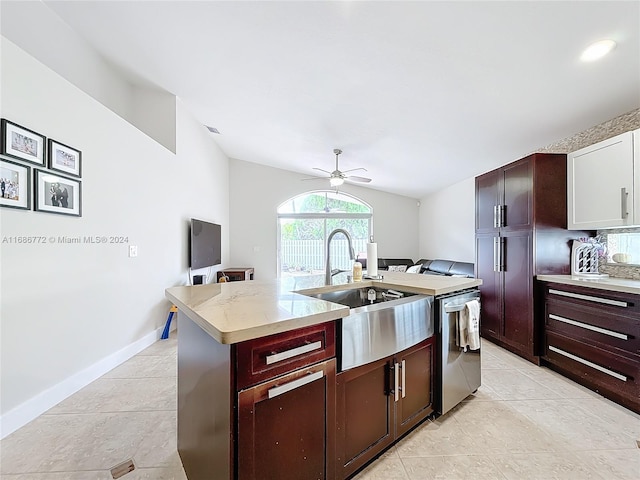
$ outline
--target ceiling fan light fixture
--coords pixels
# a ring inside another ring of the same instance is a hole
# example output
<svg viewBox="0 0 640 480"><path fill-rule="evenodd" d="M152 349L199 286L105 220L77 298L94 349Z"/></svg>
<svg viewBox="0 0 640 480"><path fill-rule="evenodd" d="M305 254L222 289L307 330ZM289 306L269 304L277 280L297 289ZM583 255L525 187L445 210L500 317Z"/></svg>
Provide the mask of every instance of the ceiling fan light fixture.
<svg viewBox="0 0 640 480"><path fill-rule="evenodd" d="M344 183L344 179L340 177L331 177L330 180L330 184L332 187L336 187L341 185Z"/></svg>

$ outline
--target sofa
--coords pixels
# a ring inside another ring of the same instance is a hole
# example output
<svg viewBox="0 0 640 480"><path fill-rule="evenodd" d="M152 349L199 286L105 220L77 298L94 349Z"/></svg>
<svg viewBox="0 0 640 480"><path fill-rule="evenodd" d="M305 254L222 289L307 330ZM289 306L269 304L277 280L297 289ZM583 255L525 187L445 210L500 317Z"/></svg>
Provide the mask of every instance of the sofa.
<svg viewBox="0 0 640 480"><path fill-rule="evenodd" d="M432 260L422 259L415 263L422 265L420 273L434 275L442 275L475 278L474 263L438 259Z"/></svg>
<svg viewBox="0 0 640 480"><path fill-rule="evenodd" d="M475 278L474 263L437 259L432 260L426 259L421 259L415 262L411 259L393 258L378 258L378 271L388 271L403 266L408 269L412 266L420 265L419 273L423 274L434 275L457 276L462 277ZM367 259L358 257L357 259L362 265L366 271Z"/></svg>

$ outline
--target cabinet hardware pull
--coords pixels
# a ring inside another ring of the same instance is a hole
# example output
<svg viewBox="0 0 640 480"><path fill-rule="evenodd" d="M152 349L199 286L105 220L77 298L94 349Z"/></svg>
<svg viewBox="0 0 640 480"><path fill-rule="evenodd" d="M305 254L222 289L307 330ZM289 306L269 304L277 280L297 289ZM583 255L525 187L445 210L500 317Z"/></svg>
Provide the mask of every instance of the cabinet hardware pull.
<svg viewBox="0 0 640 480"><path fill-rule="evenodd" d="M625 340L629 339L628 335L599 327L577 321L563 317L552 314L549 314L549 318L565 323L569 324L600 333Z"/></svg>
<svg viewBox="0 0 640 480"><path fill-rule="evenodd" d="M595 369L611 376L622 381L627 381L628 377L625 376L594 363L577 356L553 346L549 345L548 348L552 351Z"/></svg>
<svg viewBox="0 0 640 480"><path fill-rule="evenodd" d="M312 343L303 345L298 347L275 354L270 355L266 356L266 364L269 365L300 355L322 348L322 341L317 341Z"/></svg>
<svg viewBox="0 0 640 480"><path fill-rule="evenodd" d="M320 370L321 371L314 372L285 384L273 387L268 390L268 398L270 399L295 389L310 383L314 381L324 377L324 371Z"/></svg>
<svg viewBox="0 0 640 480"><path fill-rule="evenodd" d="M626 302L604 298L581 294L569 292L562 291L553 289L549 289L549 293L567 297L585 300L593 302L601 303L609 305L624 307L628 307L630 305Z"/></svg>
<svg viewBox="0 0 640 480"><path fill-rule="evenodd" d="M505 225L504 219L505 215L504 216L505 210L505 205L499 205L498 208L498 227L504 227Z"/></svg>
<svg viewBox="0 0 640 480"><path fill-rule="evenodd" d="M499 252L500 247L499 240L500 242L499 237L494 237L494 272L499 272L500 270L499 261L499 257L500 253Z"/></svg>
<svg viewBox="0 0 640 480"><path fill-rule="evenodd" d="M498 228L498 205L494 205L493 210L493 226L494 228Z"/></svg>
<svg viewBox="0 0 640 480"><path fill-rule="evenodd" d="M405 398L406 394L406 374L405 365L405 361L403 358L401 367L402 371L402 385L401 390L402 388L402 398Z"/></svg>
<svg viewBox="0 0 640 480"><path fill-rule="evenodd" d="M399 397L399 365L396 361L394 368L394 376L395 380L394 383L395 387L394 392L394 401L398 403Z"/></svg>
<svg viewBox="0 0 640 480"><path fill-rule="evenodd" d="M499 271L505 271L505 257L504 253L505 243L505 238L500 236L499 241Z"/></svg>
<svg viewBox="0 0 640 480"><path fill-rule="evenodd" d="M627 218L628 216L627 202L628 196L627 189L623 187L622 189L621 187L621 216L623 220Z"/></svg>

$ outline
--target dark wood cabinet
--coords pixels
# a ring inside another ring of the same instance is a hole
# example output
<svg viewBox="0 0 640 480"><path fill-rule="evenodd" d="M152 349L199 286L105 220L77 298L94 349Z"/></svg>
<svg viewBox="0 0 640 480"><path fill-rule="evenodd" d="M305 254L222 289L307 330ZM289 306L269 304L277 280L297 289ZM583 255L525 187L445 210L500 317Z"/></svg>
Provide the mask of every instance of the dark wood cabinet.
<svg viewBox="0 0 640 480"><path fill-rule="evenodd" d="M544 364L585 386L640 414L640 295L635 295L590 288L546 282L541 282L544 302L544 327L545 349L542 359Z"/></svg>
<svg viewBox="0 0 640 480"><path fill-rule="evenodd" d="M375 362L339 373L337 377L337 434L336 438L337 452L337 478L347 478L390 446L394 440L392 388L391 384L393 359L385 358Z"/></svg>
<svg viewBox="0 0 640 480"><path fill-rule="evenodd" d="M430 337L417 345L397 354L366 365L342 372L337 375L337 436L336 440L337 462L337 478L348 478L381 453L397 440L417 425L433 412L433 372L434 338Z"/></svg>
<svg viewBox="0 0 640 480"><path fill-rule="evenodd" d="M566 230L566 155L536 153L476 178L476 276L484 281L481 289L481 335L537 364L541 352L540 329L536 322L534 276L538 274L568 274L570 270L570 240L593 233Z"/></svg>
<svg viewBox="0 0 640 480"><path fill-rule="evenodd" d="M331 448L333 435L335 391L335 358L268 381L238 393L238 480L289 480L334 478L334 456Z"/></svg>
<svg viewBox="0 0 640 480"><path fill-rule="evenodd" d="M396 438L401 437L433 412L433 376L434 344L432 338L406 351L398 356L398 362L395 369L400 368L398 375L399 390L395 407L396 413Z"/></svg>
<svg viewBox="0 0 640 480"><path fill-rule="evenodd" d="M179 310L178 348L178 449L187 477L191 480L323 479L335 479L335 416L336 394L335 322L329 322L231 345L221 344Z"/></svg>

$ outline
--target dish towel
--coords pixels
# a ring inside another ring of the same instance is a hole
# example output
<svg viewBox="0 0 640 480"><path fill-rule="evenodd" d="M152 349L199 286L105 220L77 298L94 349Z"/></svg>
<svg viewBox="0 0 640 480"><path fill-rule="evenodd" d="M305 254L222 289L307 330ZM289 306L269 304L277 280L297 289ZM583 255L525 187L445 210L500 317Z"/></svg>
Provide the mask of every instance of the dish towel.
<svg viewBox="0 0 640 480"><path fill-rule="evenodd" d="M480 314L480 304L478 300L472 300L465 303L465 307L460 311L457 320L457 345L461 347L463 351L472 350L478 350L480 347L480 334L479 330Z"/></svg>

